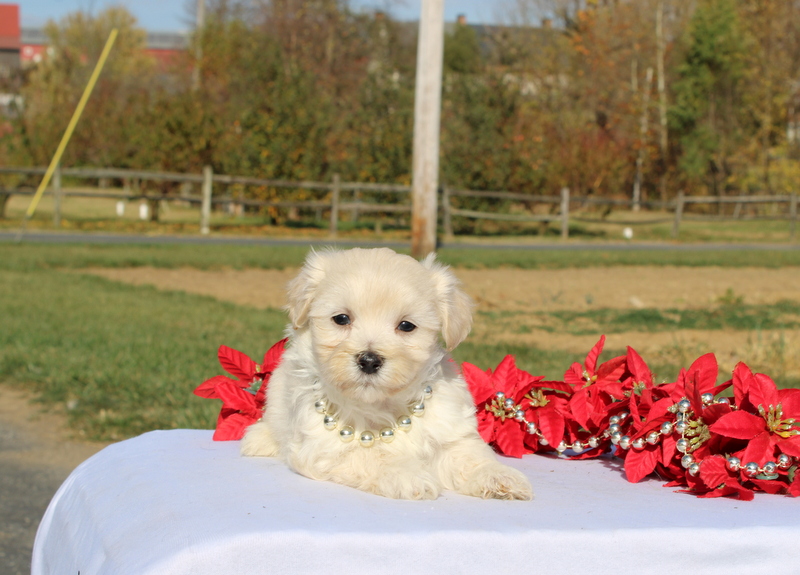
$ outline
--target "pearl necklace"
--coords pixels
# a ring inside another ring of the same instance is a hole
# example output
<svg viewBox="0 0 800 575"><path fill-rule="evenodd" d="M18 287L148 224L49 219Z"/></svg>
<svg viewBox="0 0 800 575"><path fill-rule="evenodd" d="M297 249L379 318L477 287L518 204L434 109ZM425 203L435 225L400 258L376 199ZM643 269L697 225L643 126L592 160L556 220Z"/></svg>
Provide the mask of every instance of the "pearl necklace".
<svg viewBox="0 0 800 575"><path fill-rule="evenodd" d="M329 401L325 398L315 401L315 410L323 416L323 424L326 430L331 431L338 429L340 440L344 443L349 443L358 435L359 444L367 449L375 444L376 434L370 430L365 430L359 433L350 425L339 426L338 414L330 408ZM390 443L395 439L395 430L401 430L408 433L412 426L412 417L407 414L397 418L394 426L381 428L378 436L383 443ZM410 414L416 417L423 417L425 410L424 401L431 398L433 393L431 386L427 386L423 391L423 399L409 407Z"/></svg>

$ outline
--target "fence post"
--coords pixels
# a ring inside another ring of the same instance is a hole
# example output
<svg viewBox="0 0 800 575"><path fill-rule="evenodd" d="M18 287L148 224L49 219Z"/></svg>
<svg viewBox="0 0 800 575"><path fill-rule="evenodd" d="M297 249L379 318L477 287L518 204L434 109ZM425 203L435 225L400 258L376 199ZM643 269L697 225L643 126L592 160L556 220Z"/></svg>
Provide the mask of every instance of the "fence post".
<svg viewBox="0 0 800 575"><path fill-rule="evenodd" d="M561 189L561 238L565 240L568 239L569 233L569 201L570 193L569 188L565 187Z"/></svg>
<svg viewBox="0 0 800 575"><path fill-rule="evenodd" d="M442 199L443 221L444 235L446 241L452 241L454 237L452 227L452 219L449 188L445 186L442 191Z"/></svg>
<svg viewBox="0 0 800 575"><path fill-rule="evenodd" d="M62 198L61 171L60 163L58 163L54 171L53 178L54 211L53 216L53 222L55 227L61 227Z"/></svg>
<svg viewBox="0 0 800 575"><path fill-rule="evenodd" d="M207 165L203 169L202 198L201 211L201 234L206 235L210 233L210 224L211 204L212 190L213 170L211 166Z"/></svg>
<svg viewBox="0 0 800 575"><path fill-rule="evenodd" d="M790 196L790 238L794 240L796 231L798 200L797 195L794 191Z"/></svg>
<svg viewBox="0 0 800 575"><path fill-rule="evenodd" d="M682 190L678 195L676 200L675 217L671 234L671 238L677 238L679 233L679 229L681 221L684 208L684 193Z"/></svg>
<svg viewBox="0 0 800 575"><path fill-rule="evenodd" d="M333 175L333 185L331 197L330 219L329 230L329 234L331 238L335 238L337 235L338 227L340 194L341 188L340 175L337 173Z"/></svg>

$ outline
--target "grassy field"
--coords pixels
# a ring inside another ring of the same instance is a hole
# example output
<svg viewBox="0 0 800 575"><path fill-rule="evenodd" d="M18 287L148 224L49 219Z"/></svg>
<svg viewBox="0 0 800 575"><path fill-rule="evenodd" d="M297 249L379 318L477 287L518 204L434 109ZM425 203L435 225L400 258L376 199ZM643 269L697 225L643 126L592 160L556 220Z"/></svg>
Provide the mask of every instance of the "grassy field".
<svg viewBox="0 0 800 575"><path fill-rule="evenodd" d="M91 439L120 439L154 428L213 427L219 402L199 399L190 393L203 379L222 373L215 356L220 343L239 349L258 361L271 344L281 338L286 316L281 310L256 310L203 296L131 286L73 272L87 266L142 266L215 268L232 267L283 267L299 265L307 249L292 247L17 245L0 243L0 382L33 389L49 408L65 411L77 432ZM508 323L508 329L523 329L529 320L565 333L610 333L616 330L669 330L675 327L721 330L778 328L796 331L800 325L800 303L786 301L773 305L742 305L732 296L731 300L705 310L632 310L554 311L523 318L498 314L494 321ZM613 264L770 266L800 266L800 254L795 251L723 252L532 252L454 249L443 252L442 259L459 266L467 261L474 266L566 267ZM549 379L559 379L572 361L582 361L582 354L468 340L455 351L457 361L468 361L483 368L494 367L506 353L516 354L520 366ZM661 379L674 378L687 354L675 353L675 359L651 366ZM778 376L778 384L796 386L799 382ZM625 351L609 349L604 359Z"/></svg>

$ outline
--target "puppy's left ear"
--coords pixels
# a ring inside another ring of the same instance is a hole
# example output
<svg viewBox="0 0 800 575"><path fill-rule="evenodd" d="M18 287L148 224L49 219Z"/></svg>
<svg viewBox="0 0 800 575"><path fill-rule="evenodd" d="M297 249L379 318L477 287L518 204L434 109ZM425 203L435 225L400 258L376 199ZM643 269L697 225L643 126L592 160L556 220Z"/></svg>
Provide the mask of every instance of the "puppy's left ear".
<svg viewBox="0 0 800 575"><path fill-rule="evenodd" d="M442 333L447 350L451 351L465 339L471 330L473 301L460 287L460 282L447 266L435 261L435 254L430 254L420 263L429 270L436 286L439 309L442 321Z"/></svg>

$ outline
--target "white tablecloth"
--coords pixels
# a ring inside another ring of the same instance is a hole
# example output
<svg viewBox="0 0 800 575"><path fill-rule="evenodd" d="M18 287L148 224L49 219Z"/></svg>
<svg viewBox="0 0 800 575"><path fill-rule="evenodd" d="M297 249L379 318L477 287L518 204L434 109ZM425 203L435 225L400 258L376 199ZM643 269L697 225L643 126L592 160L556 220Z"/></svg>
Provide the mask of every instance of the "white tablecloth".
<svg viewBox="0 0 800 575"><path fill-rule="evenodd" d="M238 575L280 573L403 575L431 573L542 574L701 573L705 575L740 573L753 574L800 573L800 500L763 494L750 503L724 499L703 500L665 488L658 479L630 485L612 460L569 461L540 456L504 460L530 476L537 497L531 502L485 501L448 492L435 501L416 502L391 500L330 483L313 481L297 475L274 459L239 457L238 442L213 442L209 430L155 431L108 447L79 466L55 495L39 527L33 554L33 574Z"/></svg>

